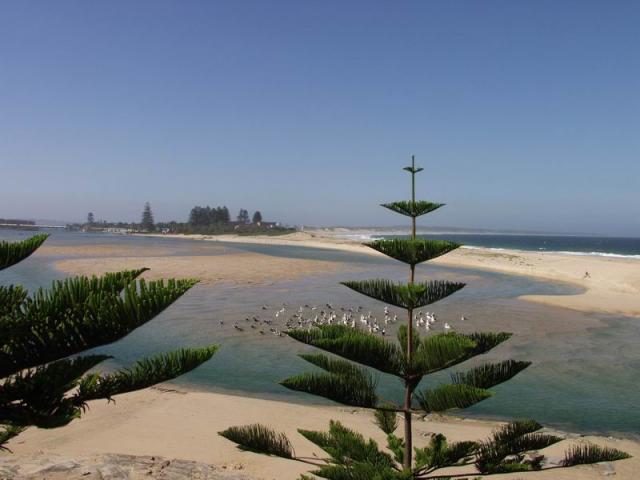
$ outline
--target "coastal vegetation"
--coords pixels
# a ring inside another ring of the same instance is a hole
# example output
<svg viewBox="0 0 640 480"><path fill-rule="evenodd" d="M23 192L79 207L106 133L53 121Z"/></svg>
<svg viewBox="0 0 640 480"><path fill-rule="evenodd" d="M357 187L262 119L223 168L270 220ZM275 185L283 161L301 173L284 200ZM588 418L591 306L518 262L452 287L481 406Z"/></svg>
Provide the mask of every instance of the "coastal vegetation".
<svg viewBox="0 0 640 480"><path fill-rule="evenodd" d="M218 349L215 345L198 348L187 348L140 360L131 367L105 374L94 371L94 367L112 357L104 354L81 355L87 350L105 345L120 339L151 320L173 303L198 282L192 279L147 281L139 278L146 268L90 277L76 277L54 282L49 289L40 289L31 294L20 285L0 285L0 447L28 426L51 428L65 425L82 414L89 400L110 399L115 395L148 387L184 374L210 359ZM41 234L19 242L0 242L0 270L10 267L27 258L45 242L47 235Z"/></svg>
<svg viewBox="0 0 640 480"><path fill-rule="evenodd" d="M295 232L294 228L285 227L276 222L270 222L264 221L261 211L255 211L251 217L248 210L240 209L235 221L232 220L229 210L226 206L210 207L195 206L191 209L187 222L155 222L150 204L146 202L144 206L140 223L96 221L93 212L89 212L87 216L87 222L83 224L69 224L66 228L73 231L88 231L99 232L104 231L126 233L142 233L159 232L167 234L191 234L214 235L228 234L249 235L282 235Z"/></svg>
<svg viewBox="0 0 640 480"><path fill-rule="evenodd" d="M146 202L143 210L141 222L141 227L143 231L148 232L152 232L155 230L155 226L153 214L149 202Z"/></svg>
<svg viewBox="0 0 640 480"><path fill-rule="evenodd" d="M409 270L407 283L397 283L384 279L342 282L351 290L407 311L406 324L399 327L396 342L345 325L329 324L286 331L291 338L334 355L304 353L300 357L320 369L285 379L280 383L286 388L324 397L339 403L374 410L376 423L387 437L387 448L382 450L374 440L369 440L338 422L332 421L327 432L298 429L300 434L326 452L326 458L298 458L287 436L261 424L231 427L218 433L245 449L303 462L315 466L312 475L332 480L391 480L466 477L541 470L629 458L627 454L618 450L591 445L570 448L561 462L552 465L538 451L561 441L562 437L540 432L543 426L532 420L521 420L508 423L495 431L491 437L483 441L450 442L441 434L433 435L425 447L413 446L412 424L416 415L423 416L469 407L492 396L491 388L512 378L530 365L527 361L509 360L478 365L468 370L451 372L449 383L437 383L431 379L425 388L422 380L437 372L447 370L493 349L511 337L507 332L487 332L463 334L452 331L421 336L414 327L414 312L420 308L437 302L463 289L464 283L436 280L416 281L416 266L457 249L461 245L451 242L416 238L416 219L443 206L439 203L415 200L415 177L421 170L412 158L412 165L404 169L411 174L412 200L382 204L388 209L411 218L411 237L407 239L377 240L364 245L408 265ZM403 385L403 401L398 404L382 400L376 391L377 377L370 369L397 377ZM403 422L403 436L395 435L399 417ZM456 473L442 472L445 468L456 468Z"/></svg>

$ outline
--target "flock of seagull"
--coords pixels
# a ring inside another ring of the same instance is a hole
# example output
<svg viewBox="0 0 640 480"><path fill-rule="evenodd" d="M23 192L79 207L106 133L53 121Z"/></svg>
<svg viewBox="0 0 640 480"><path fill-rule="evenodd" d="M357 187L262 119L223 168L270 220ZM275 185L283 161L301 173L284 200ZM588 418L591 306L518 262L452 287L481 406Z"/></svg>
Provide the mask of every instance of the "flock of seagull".
<svg viewBox="0 0 640 480"><path fill-rule="evenodd" d="M273 318L261 318L260 316L246 317L244 324L234 323L233 328L238 331L253 330L262 335L269 333L279 337L285 336L283 332L296 328L309 328L313 326L339 324L356 329L360 329L385 336L389 325L394 324L398 321L398 315L390 311L388 306L384 306L384 317L379 320L370 310L366 314L362 306L334 308L333 304L327 303L322 307L306 304L297 308L292 308L285 302L273 312ZM438 321L435 313L420 310L414 315L415 329L422 329L427 333L435 328ZM443 323L443 330L448 331L454 328L447 322ZM266 311L270 309L268 305L263 305L261 310ZM462 316L460 321L467 321L468 317ZM224 321L219 321L222 326Z"/></svg>

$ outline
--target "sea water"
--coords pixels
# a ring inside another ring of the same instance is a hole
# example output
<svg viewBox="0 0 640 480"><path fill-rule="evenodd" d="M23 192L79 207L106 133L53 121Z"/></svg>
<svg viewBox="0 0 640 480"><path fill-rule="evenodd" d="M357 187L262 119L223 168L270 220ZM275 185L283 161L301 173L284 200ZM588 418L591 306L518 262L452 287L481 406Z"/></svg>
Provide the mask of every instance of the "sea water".
<svg viewBox="0 0 640 480"><path fill-rule="evenodd" d="M429 233L420 235L424 238L443 239L454 241L471 248L475 247L497 249L495 250L506 249L541 252L553 252L581 256L588 255L640 259L640 238L626 237L614 237L543 235L497 234L462 234L458 233L448 234L439 234ZM404 235L384 235L368 234L368 236L379 238L398 238L407 237Z"/></svg>

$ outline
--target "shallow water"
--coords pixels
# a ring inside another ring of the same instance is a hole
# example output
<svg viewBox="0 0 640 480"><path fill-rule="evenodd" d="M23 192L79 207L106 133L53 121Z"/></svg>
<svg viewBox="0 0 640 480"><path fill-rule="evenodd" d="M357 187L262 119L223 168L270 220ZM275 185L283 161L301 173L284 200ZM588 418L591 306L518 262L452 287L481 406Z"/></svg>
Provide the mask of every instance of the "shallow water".
<svg viewBox="0 0 640 480"><path fill-rule="evenodd" d="M544 423L572 431L633 434L640 431L640 414L634 406L640 404L640 389L637 384L640 367L640 349L636 347L640 334L640 321L622 317L599 317L518 300L521 294L575 294L580 290L567 284L538 281L528 278L464 269L424 266L417 269L418 278L441 278L461 280L468 284L465 289L428 309L438 314L440 329L445 320L461 331L488 331L505 330L515 333L513 338L485 356L483 360L513 358L533 361L532 366L510 381L495 388L496 396L460 413L465 416L500 418L532 417ZM154 320L116 343L95 350L116 356L104 368L128 365L140 357L180 347L217 343L222 347L211 361L174 382L203 390L232 392L299 402L326 403L323 399L286 390L278 384L279 380L312 368L296 355L310 348L285 337L279 337L250 328L245 317L273 318L273 313L284 301L291 305L286 314L293 314L299 305L323 305L328 302L339 308L362 306L381 318L383 304L354 293L337 283L342 280L384 277L404 280L407 269L393 260L359 254L310 248L236 244L232 247L190 240L115 236L59 232L47 241L47 245L72 246L100 245L131 246L161 247L176 255L219 255L238 250L281 256L343 262L340 271L266 286L241 287L236 285L197 286ZM63 276L51 267L52 260L60 258L38 254L0 274L0 283L21 283L32 289ZM384 398L399 400L400 383L387 375L380 375L380 392ZM23 232L0 231L0 239L29 236ZM429 378L429 382L443 381L449 371ZM234 322L244 327L243 333L233 329ZM468 322L458 321L462 314L470 318Z"/></svg>

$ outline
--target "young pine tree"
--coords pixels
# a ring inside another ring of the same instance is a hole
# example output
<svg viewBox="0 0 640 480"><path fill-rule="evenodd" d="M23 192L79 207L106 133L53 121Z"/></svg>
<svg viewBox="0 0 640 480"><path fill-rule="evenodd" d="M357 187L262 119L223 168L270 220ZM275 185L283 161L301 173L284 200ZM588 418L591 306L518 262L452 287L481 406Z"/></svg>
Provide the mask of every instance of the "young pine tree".
<svg viewBox="0 0 640 480"><path fill-rule="evenodd" d="M141 222L141 227L143 231L151 232L155 230L154 217L149 202L146 202L143 210Z"/></svg>
<svg viewBox="0 0 640 480"><path fill-rule="evenodd" d="M100 277L78 277L54 282L50 290L41 289L30 295L23 287L16 285L0 285L0 450L5 442L29 426L48 428L61 426L80 416L90 399L109 399L114 395L144 388L179 376L195 368L212 357L217 349L214 345L202 348L179 350L139 361L130 368L107 374L87 372L110 356L93 354L76 356L84 351L114 342L151 320L179 298L197 282L190 279L146 282L137 277L147 269L110 273ZM0 242L0 271L28 258L46 239L48 235L37 235L21 242Z"/></svg>
<svg viewBox="0 0 640 480"><path fill-rule="evenodd" d="M529 362L511 360L481 365L466 371L451 373L451 383L428 382L421 387L424 378L441 370L448 369L489 351L510 338L510 333L431 333L422 337L414 329L414 311L448 297L464 287L462 283L436 280L416 281L416 265L443 255L461 246L453 242L423 239L416 236L416 219L444 205L415 199L415 177L421 170L413 163L404 169L411 174L411 200L383 204L384 207L411 219L411 235L409 239L377 240L364 245L408 265L407 283L397 283L384 279L342 282L350 289L390 305L406 310L406 323L399 328L396 343L372 334L343 325L327 324L307 329L296 329L286 332L292 338L343 358L318 354L304 354L299 356L324 371L296 375L280 383L287 388L321 396L343 404L372 409L376 412L376 423L387 436L387 451L382 451L374 440L366 441L361 435L332 420L328 432L299 430L300 434L324 450L329 456L316 462L296 457L287 436L258 424L229 428L219 434L248 449L314 464L318 467L312 473L318 477L334 480L389 480L443 478L440 469L467 466L467 470L454 476L541 470L544 465L542 456L526 457L525 453L540 449L563 439L538 432L541 426L533 421L511 422L484 442L467 442L449 443L443 435L435 435L425 447L413 447L412 423L415 414L423 415L468 407L492 396L491 388L508 380L529 366ZM403 387L403 402L398 405L380 400L376 392L377 379L370 371L352 362L395 376L401 380ZM627 458L623 452L592 446L569 451L561 466ZM398 414L402 419L404 434L401 438L394 434Z"/></svg>

